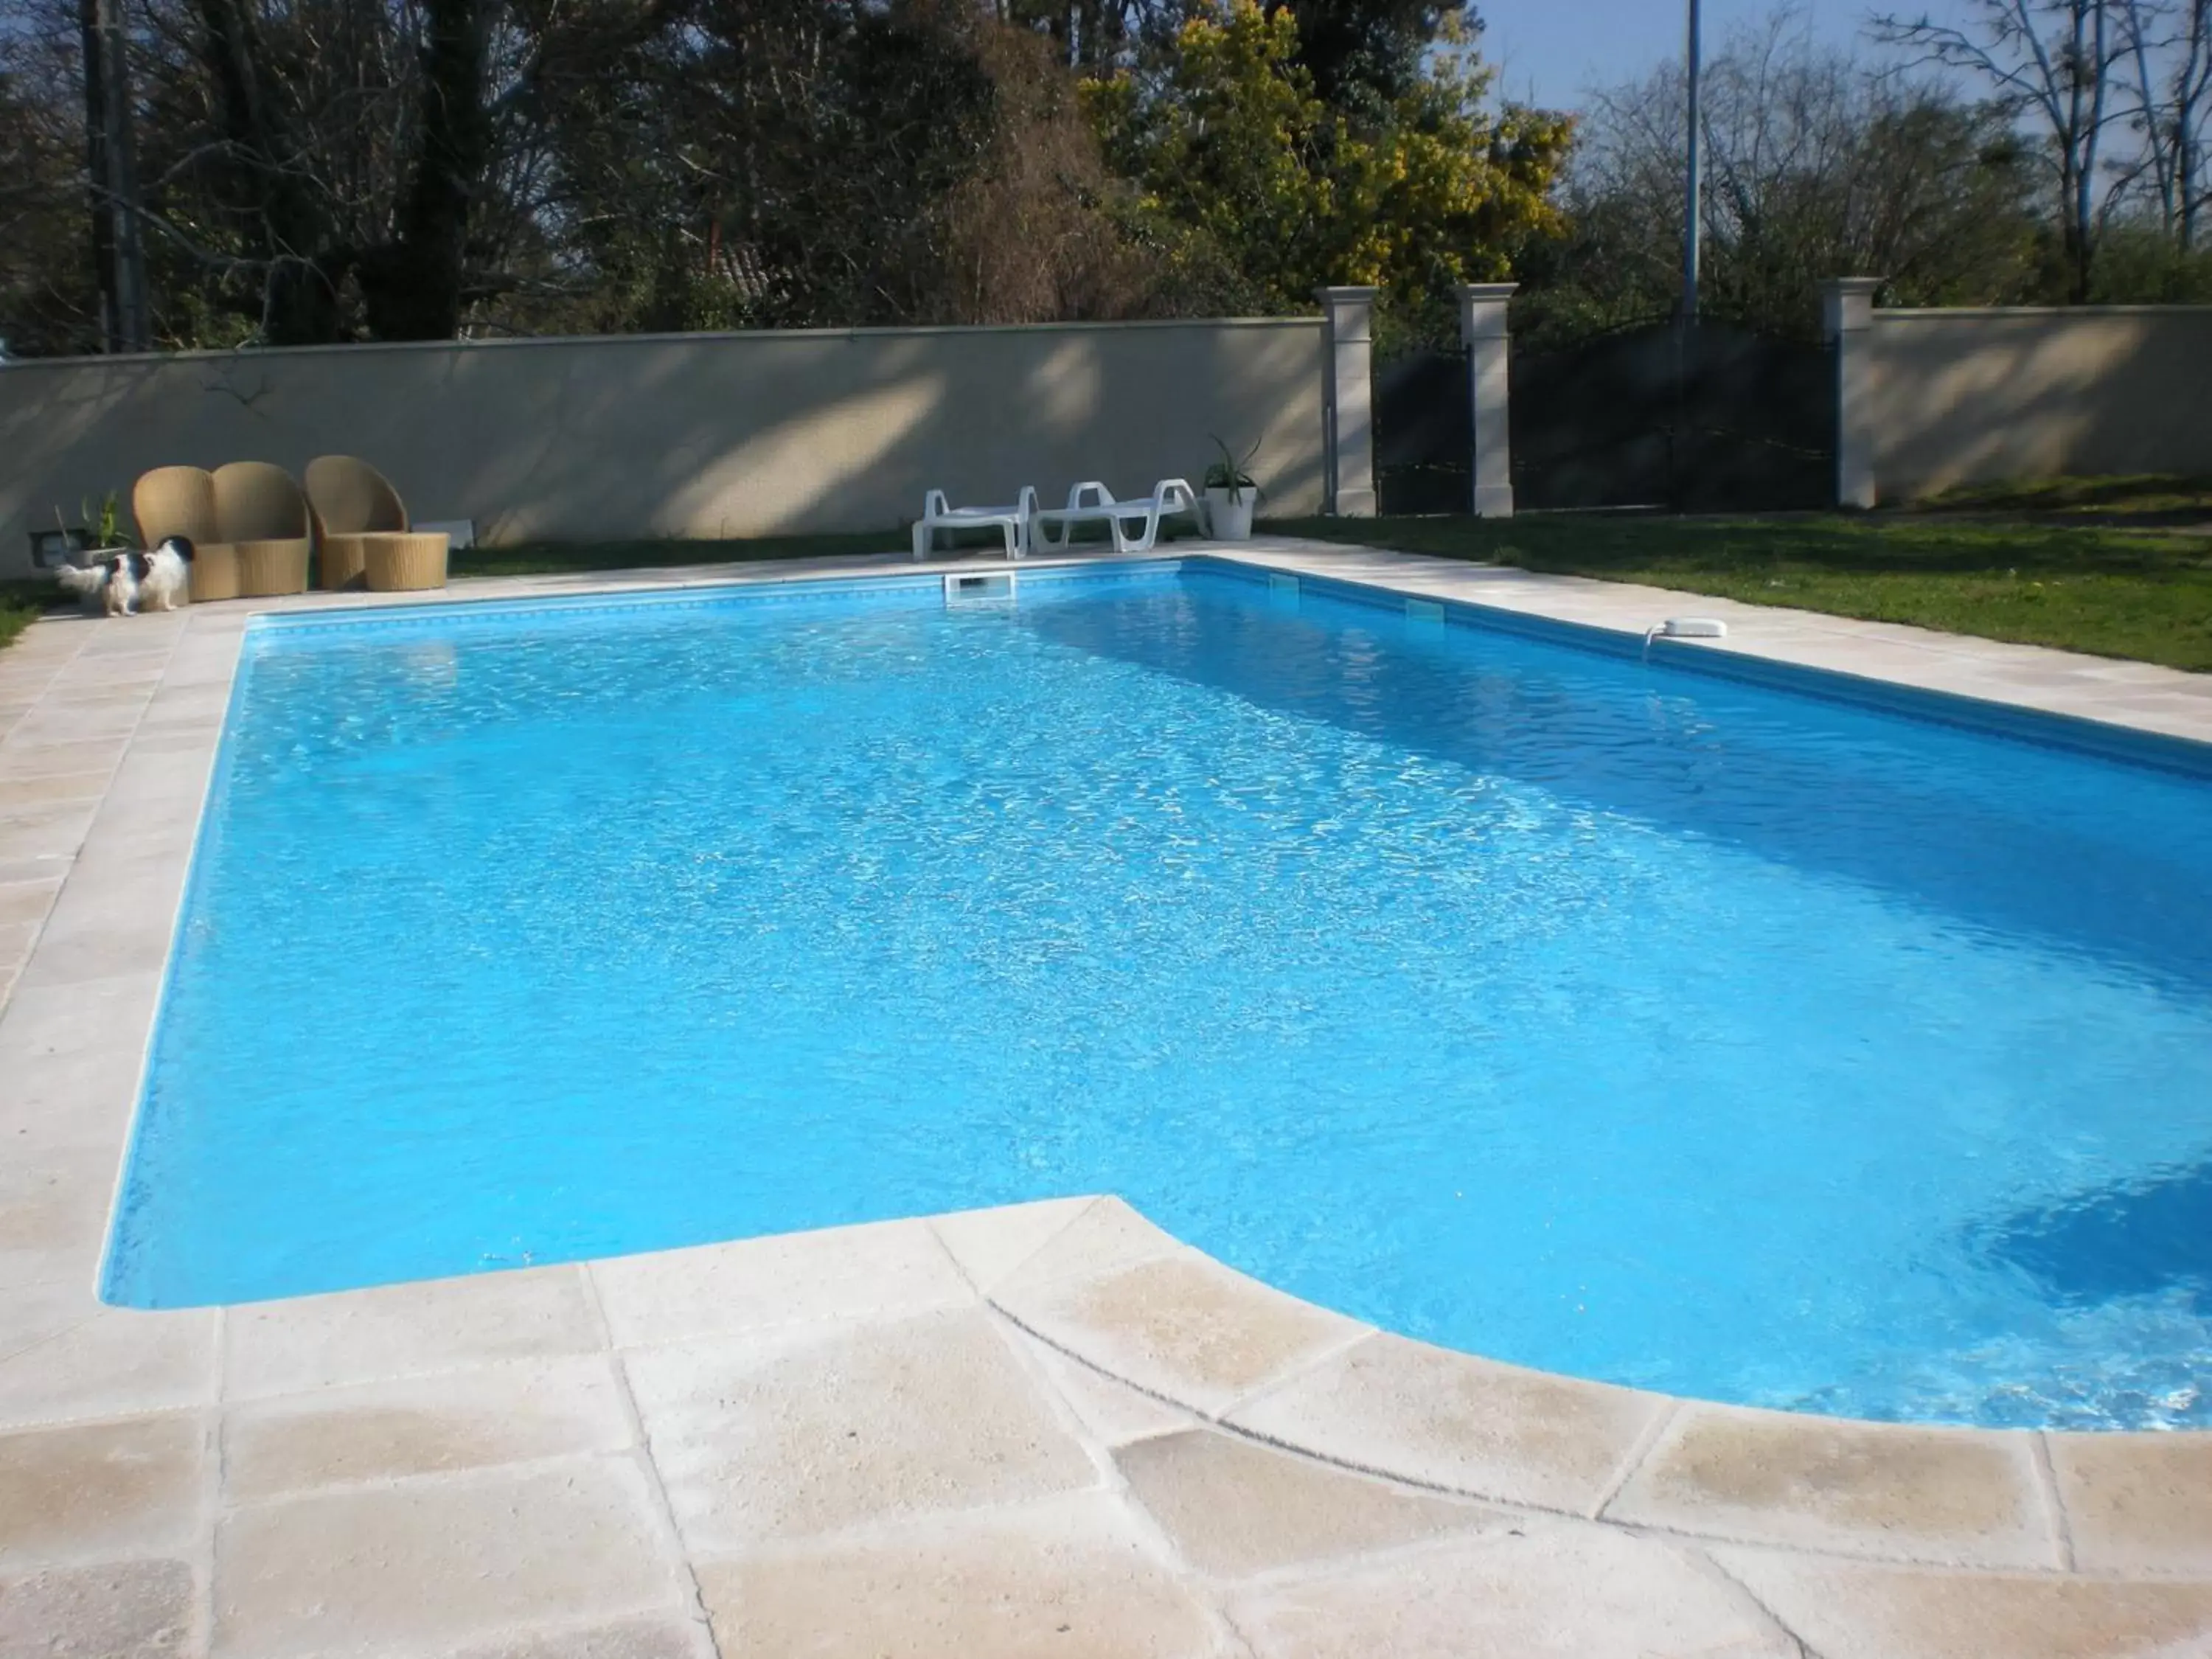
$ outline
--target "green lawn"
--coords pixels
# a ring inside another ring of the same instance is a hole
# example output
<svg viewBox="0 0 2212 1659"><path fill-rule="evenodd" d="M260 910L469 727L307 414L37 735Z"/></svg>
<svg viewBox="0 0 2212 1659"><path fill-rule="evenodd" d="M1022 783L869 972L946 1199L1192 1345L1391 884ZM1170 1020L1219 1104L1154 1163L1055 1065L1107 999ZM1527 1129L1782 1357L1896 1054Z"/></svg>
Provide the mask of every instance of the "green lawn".
<svg viewBox="0 0 2212 1659"><path fill-rule="evenodd" d="M1530 515L1504 521L1433 518L1277 521L1268 530L1521 568L1659 586L1765 605L1781 605L2212 672L2212 537L2051 520L2003 524L1942 514L1690 519L1625 514Z"/></svg>
<svg viewBox="0 0 2212 1659"><path fill-rule="evenodd" d="M2154 474L2093 477L2069 477L1955 488L1916 504L1916 512L1957 512L2002 516L2032 514L2143 524L2173 522L2212 523L2212 477Z"/></svg>
<svg viewBox="0 0 2212 1659"><path fill-rule="evenodd" d="M4 648L51 604L66 598L51 580L22 579L0 580L0 648Z"/></svg>

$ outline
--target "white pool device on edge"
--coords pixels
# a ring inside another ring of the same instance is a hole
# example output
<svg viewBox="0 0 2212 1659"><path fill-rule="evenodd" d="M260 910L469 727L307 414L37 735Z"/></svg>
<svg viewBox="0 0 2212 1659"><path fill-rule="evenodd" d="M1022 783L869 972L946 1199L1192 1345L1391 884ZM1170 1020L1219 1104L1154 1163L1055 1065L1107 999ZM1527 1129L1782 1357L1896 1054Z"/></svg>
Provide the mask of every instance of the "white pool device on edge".
<svg viewBox="0 0 2212 1659"><path fill-rule="evenodd" d="M1728 629L1725 621L1708 617L1683 617L1668 618L1648 629L1644 639L1644 653L1648 658L1650 646L1656 638L1662 637L1681 639L1719 639L1727 637Z"/></svg>

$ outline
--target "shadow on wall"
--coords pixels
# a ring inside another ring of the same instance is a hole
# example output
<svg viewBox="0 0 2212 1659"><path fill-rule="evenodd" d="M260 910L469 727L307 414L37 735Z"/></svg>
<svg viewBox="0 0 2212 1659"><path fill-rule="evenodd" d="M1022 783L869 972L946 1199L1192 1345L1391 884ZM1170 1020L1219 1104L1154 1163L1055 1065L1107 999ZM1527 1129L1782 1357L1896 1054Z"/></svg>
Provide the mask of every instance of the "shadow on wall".
<svg viewBox="0 0 2212 1659"><path fill-rule="evenodd" d="M0 573L27 568L27 531L51 525L155 465L266 459L296 471L319 453L360 453L391 475L418 517L475 519L481 541L752 536L890 529L911 520L928 487L968 500L1009 500L1027 483L1051 499L1087 477L1133 495L1171 475L1199 481L1217 433L1240 449L1258 443L1256 471L1273 511L1316 512L1322 489L1322 323L1317 319L1006 328L769 333L339 348L9 364L0 380Z"/></svg>
<svg viewBox="0 0 2212 1659"><path fill-rule="evenodd" d="M1893 505L1960 485L2053 476L2212 471L2212 307L2149 307L1876 312L1867 349L1870 357L1869 405L1879 500Z"/></svg>

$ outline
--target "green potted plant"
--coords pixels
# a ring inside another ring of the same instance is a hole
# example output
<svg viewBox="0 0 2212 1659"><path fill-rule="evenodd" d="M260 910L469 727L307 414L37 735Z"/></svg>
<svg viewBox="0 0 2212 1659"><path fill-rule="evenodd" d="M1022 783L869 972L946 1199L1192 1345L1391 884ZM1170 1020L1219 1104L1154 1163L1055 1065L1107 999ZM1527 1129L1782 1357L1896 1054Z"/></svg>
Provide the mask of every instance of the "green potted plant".
<svg viewBox="0 0 2212 1659"><path fill-rule="evenodd" d="M1255 508L1261 492L1248 469L1258 448L1256 444L1239 459L1217 434L1213 439L1220 457L1206 469L1203 483L1209 532L1215 540L1243 541L1250 538Z"/></svg>
<svg viewBox="0 0 2212 1659"><path fill-rule="evenodd" d="M101 501L96 514L86 503L81 503L81 512L89 530L91 544L85 556L88 561L101 561L133 546L132 538L124 525L118 493L110 490Z"/></svg>
<svg viewBox="0 0 2212 1659"><path fill-rule="evenodd" d="M96 513L89 502L80 501L80 523L72 526L64 521L59 507L54 510L58 531L33 532L33 562L42 568L70 562L84 565L99 562L133 545L124 526L118 494L111 490L101 501Z"/></svg>

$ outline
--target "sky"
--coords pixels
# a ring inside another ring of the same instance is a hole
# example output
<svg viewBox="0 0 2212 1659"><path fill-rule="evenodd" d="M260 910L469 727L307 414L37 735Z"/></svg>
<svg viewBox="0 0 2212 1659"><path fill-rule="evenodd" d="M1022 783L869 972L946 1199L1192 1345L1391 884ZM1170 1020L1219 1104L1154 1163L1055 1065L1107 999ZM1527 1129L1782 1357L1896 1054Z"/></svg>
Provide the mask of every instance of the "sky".
<svg viewBox="0 0 2212 1659"><path fill-rule="evenodd" d="M1557 108L1577 108L1587 88L1638 79L1663 59L1680 60L1684 46L1686 0L1477 0L1477 9L1486 26L1481 42L1482 58L1502 71L1497 91L1504 97ZM1814 38L1845 46L1856 43L1871 56L1882 52L1863 34L1869 13L1885 9L1956 25L1968 21L1978 9L1974 0L1802 0L1793 9L1805 18ZM1733 27L1763 22L1776 9L1775 0L1703 0L1702 30L1709 54Z"/></svg>

